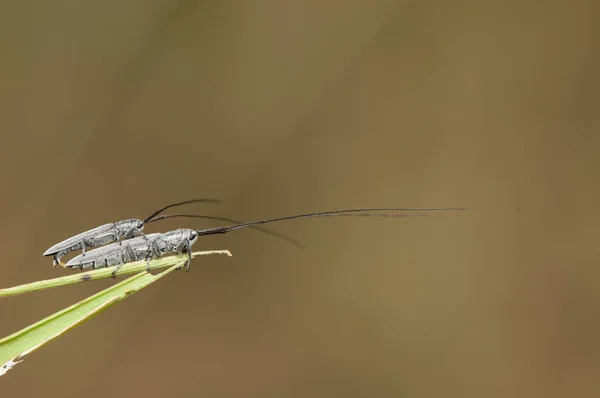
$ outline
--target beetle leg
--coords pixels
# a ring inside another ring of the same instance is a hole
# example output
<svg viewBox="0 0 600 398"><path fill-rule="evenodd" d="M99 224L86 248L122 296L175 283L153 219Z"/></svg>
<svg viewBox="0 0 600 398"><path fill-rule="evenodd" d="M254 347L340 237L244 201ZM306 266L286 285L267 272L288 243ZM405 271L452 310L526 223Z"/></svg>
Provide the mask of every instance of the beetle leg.
<svg viewBox="0 0 600 398"><path fill-rule="evenodd" d="M115 239L119 244L120 245L122 245L118 231L119 230L114 229L112 233L112 234Z"/></svg>
<svg viewBox="0 0 600 398"><path fill-rule="evenodd" d="M152 249L149 249L144 256L146 261L146 272L150 272L151 270L151 261L153 258L153 254L151 250Z"/></svg>
<svg viewBox="0 0 600 398"><path fill-rule="evenodd" d="M151 271L150 267L150 263L152 259L160 257L162 255L159 244L156 240L152 240L149 244L148 251L146 255L147 266L146 271L149 272Z"/></svg>
<svg viewBox="0 0 600 398"><path fill-rule="evenodd" d="M116 278L116 275L119 269L127 262L131 261L135 261L136 259L135 251L133 249L130 245L126 244L122 251L120 256L119 257L120 262L113 270L111 274L111 278Z"/></svg>
<svg viewBox="0 0 600 398"><path fill-rule="evenodd" d="M190 241L186 238L183 238L175 247L175 253L180 254L184 252L184 250L188 247L188 243ZM181 267L176 269L180 269L184 267L188 267L189 269L189 261L185 261L187 262Z"/></svg>
<svg viewBox="0 0 600 398"><path fill-rule="evenodd" d="M183 266L187 268L188 273L190 269L190 263L192 260L192 253L191 251L192 245L189 239L185 238L180 241L175 248L175 252L179 254L180 253L184 253L184 249L187 253L188 257L188 259Z"/></svg>
<svg viewBox="0 0 600 398"><path fill-rule="evenodd" d="M178 244L176 249L177 253L182 253L187 252L188 256L188 260L184 266L186 267L186 271L189 272L191 264L192 257L191 252L191 241L187 238L185 238Z"/></svg>
<svg viewBox="0 0 600 398"><path fill-rule="evenodd" d="M111 273L111 278L114 279L116 278L116 275L118 271L124 264L123 258L124 257L120 256L120 263L114 267L113 271Z"/></svg>
<svg viewBox="0 0 600 398"><path fill-rule="evenodd" d="M190 270L192 257L191 242L189 239L186 239L187 243L187 251L188 257L187 268L186 272L189 272Z"/></svg>
<svg viewBox="0 0 600 398"><path fill-rule="evenodd" d="M60 260L62 256L64 256L66 253L64 251L60 251L54 255L53 262L53 266L56 266L61 265L59 266L65 267L65 264Z"/></svg>
<svg viewBox="0 0 600 398"><path fill-rule="evenodd" d="M86 253L86 247L93 247L98 246L93 238L91 239L85 238L83 239L82 240L81 246L82 248L82 257L85 257Z"/></svg>
<svg viewBox="0 0 600 398"><path fill-rule="evenodd" d="M150 244L152 250L155 257L160 257L162 256L162 252L159 244L157 240L153 240Z"/></svg>

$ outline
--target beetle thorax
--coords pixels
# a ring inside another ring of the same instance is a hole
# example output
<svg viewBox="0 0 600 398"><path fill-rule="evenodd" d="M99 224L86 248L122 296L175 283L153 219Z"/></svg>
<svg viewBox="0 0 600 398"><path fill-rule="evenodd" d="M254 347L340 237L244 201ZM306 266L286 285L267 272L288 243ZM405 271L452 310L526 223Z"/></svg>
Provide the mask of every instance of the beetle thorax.
<svg viewBox="0 0 600 398"><path fill-rule="evenodd" d="M178 230L171 231L164 234L169 246L172 250L187 240L192 244L196 242L198 236L195 230L189 229L176 229Z"/></svg>
<svg viewBox="0 0 600 398"><path fill-rule="evenodd" d="M144 224L141 220L137 219L130 219L126 220L115 222L115 227L121 236L127 238L131 238L137 236L144 226Z"/></svg>

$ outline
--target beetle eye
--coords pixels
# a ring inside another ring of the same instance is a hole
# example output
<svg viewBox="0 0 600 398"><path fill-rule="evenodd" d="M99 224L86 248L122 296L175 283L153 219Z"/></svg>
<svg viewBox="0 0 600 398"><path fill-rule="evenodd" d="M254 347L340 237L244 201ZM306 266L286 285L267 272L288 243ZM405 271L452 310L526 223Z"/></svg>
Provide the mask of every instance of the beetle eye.
<svg viewBox="0 0 600 398"><path fill-rule="evenodd" d="M144 223L142 221L138 221L137 225L137 229L142 229L144 227Z"/></svg>

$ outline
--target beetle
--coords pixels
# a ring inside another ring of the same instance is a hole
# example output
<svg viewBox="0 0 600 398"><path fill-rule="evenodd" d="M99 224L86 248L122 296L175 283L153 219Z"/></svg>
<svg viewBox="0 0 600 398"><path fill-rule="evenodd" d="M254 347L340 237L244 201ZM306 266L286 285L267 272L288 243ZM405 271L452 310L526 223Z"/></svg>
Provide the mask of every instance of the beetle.
<svg viewBox="0 0 600 398"><path fill-rule="evenodd" d="M142 232L145 225L150 222L155 221L157 216L166 210L170 208L192 203L220 203L221 201L217 199L194 199L168 205L155 211L143 220L134 218L105 224L76 235L54 245L44 252L43 256L53 256L53 265L65 265L59 260L66 254L75 250L81 249L85 256L87 246L92 248L105 245L116 241L120 245L122 240L130 239L139 235L145 236Z"/></svg>

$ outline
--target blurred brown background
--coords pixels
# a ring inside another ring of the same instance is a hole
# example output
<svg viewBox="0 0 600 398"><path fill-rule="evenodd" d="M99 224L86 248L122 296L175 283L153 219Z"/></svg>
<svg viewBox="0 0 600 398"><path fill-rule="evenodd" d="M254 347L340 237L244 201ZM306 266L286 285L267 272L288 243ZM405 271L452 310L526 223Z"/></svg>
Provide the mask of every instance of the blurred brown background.
<svg viewBox="0 0 600 398"><path fill-rule="evenodd" d="M105 222L144 216L165 203L198 197L219 197L225 205L199 205L188 210L249 220L312 211L365 206L469 206L471 213L441 213L413 219L317 219L278 224L275 228L308 244L304 253L277 239L248 231L204 239L195 248L231 249L235 256L196 258L189 274L178 272L114 307L29 356L0 380L0 396L93 397L337 397L597 397L600 393L600 265L598 261L599 191L598 2L468 1L227 2L147 0L89 2L39 1L3 3L0 7L0 100L2 215L0 219L1 287L62 275L41 252L59 240ZM103 281L0 300L0 333L2 337L114 283ZM215 225L193 219L149 226L147 231Z"/></svg>

